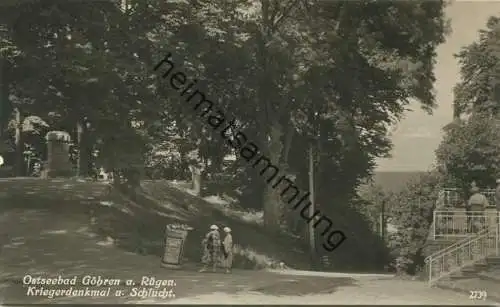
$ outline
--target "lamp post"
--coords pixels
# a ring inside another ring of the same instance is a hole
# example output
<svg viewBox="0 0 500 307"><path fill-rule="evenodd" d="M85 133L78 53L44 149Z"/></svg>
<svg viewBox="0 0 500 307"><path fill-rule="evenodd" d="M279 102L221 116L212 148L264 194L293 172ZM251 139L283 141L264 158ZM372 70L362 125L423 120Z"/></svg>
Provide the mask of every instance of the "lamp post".
<svg viewBox="0 0 500 307"><path fill-rule="evenodd" d="M311 205L309 208L309 216L313 217L315 212L314 191L314 164L313 151L313 147L312 142L309 149L309 191L310 193L309 198ZM312 220L309 224L309 237L311 253L311 257L314 261L316 258L316 250L315 237L314 224Z"/></svg>
<svg viewBox="0 0 500 307"><path fill-rule="evenodd" d="M385 233L386 229L385 222L385 199L382 199L381 204L380 222L380 235L383 241L385 242Z"/></svg>

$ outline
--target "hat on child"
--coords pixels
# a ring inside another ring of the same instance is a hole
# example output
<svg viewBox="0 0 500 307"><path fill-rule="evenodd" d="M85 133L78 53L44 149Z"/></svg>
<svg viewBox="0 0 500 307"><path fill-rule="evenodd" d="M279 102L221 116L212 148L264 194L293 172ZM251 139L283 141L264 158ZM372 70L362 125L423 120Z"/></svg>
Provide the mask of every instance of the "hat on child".
<svg viewBox="0 0 500 307"><path fill-rule="evenodd" d="M210 228L212 230L218 230L219 229L217 225L213 224L215 225L211 225Z"/></svg>
<svg viewBox="0 0 500 307"><path fill-rule="evenodd" d="M229 227L224 227L224 232L228 233L232 231L231 230Z"/></svg>

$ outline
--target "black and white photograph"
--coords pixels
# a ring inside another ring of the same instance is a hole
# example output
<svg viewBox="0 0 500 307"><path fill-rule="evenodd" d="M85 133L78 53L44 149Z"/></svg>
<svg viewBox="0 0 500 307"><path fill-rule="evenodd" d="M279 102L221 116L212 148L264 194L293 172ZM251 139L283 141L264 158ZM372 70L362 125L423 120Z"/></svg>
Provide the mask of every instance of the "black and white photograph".
<svg viewBox="0 0 500 307"><path fill-rule="evenodd" d="M455 305L500 306L500 1L391 0L0 0L0 306L125 304L138 305L170 304L177 305Z"/></svg>

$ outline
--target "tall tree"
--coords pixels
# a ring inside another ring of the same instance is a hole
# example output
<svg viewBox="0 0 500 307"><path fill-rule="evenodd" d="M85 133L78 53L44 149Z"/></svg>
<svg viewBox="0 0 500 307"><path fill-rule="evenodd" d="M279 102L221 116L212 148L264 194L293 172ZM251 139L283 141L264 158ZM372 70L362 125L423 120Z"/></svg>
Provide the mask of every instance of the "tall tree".
<svg viewBox="0 0 500 307"><path fill-rule="evenodd" d="M489 114L479 113L474 113L467 120L461 119L457 119L446 127L444 137L436 152L436 156L440 165L450 178L456 184L466 192L470 189L470 184L473 180L481 187L494 186L496 177L500 174L500 136L498 132L500 128L500 119L493 117Z"/></svg>
<svg viewBox="0 0 500 307"><path fill-rule="evenodd" d="M432 91L434 79L433 69L436 46L443 42L447 27L444 17L444 2L358 2L341 1L333 2L309 1L195 1L192 6L175 4L167 14L168 23L162 34L157 34L158 40L183 54L175 58L202 80L210 80L204 84L211 97L221 97L218 101L223 109L243 120L263 153L276 165L283 169L305 164L294 159L294 166L289 165L293 158L289 154L294 137L319 141L328 158L323 160L328 165L320 175L325 181L320 190L331 198L332 185L336 184L339 192L346 186L352 193L360 178L367 175L374 164L374 158L387 154L391 144L387 137L387 126L400 118L411 99L419 99L426 110L431 110L435 103ZM268 184L261 194L266 228L277 230L279 225L280 209L279 193ZM360 170L351 177L352 168L357 166ZM189 23L182 23L180 12ZM340 175L331 176L338 170Z"/></svg>
<svg viewBox="0 0 500 307"><path fill-rule="evenodd" d="M122 160L115 157L142 156L142 149L135 155L120 154L116 137L132 139L140 143L153 140L150 128L158 123L164 131L175 125L188 142L197 146L203 158L219 156L234 149L228 147L209 153L207 144L216 138L191 110L186 110L186 103L158 78L154 79L151 69L166 53L175 51L174 60L189 76L198 80L199 85L226 115L227 120L235 117L238 125L273 163L285 172L298 173L297 182L304 183L306 157L292 147L304 148L312 142L317 149L318 197L325 211L335 211L331 196L348 201L362 177L368 176L376 158L387 154L391 146L387 133L387 126L400 118L411 99L418 99L429 112L435 104L432 92L435 47L445 39L446 23L443 17L444 2L369 2L294 0L281 1L213 0L188 1L130 0L120 11L114 3L71 5L55 1L42 2L18 13L33 17L36 28L18 22L13 41L27 54L21 71L30 73L29 79L17 75L19 95L38 99L36 104L22 106L30 113L36 113L45 119L49 111L59 115L59 125L83 132L83 121L88 124L105 159L110 165ZM268 185L255 185L264 210L265 226L277 232L282 216L279 191ZM250 177L258 178L258 171Z"/></svg>
<svg viewBox="0 0 500 307"><path fill-rule="evenodd" d="M479 35L478 40L463 48L456 56L459 62L461 81L454 87L454 112L456 117L461 115L468 114L474 111L485 112L492 114L497 114L500 110L500 17L491 16L486 23L486 29L479 31Z"/></svg>
<svg viewBox="0 0 500 307"><path fill-rule="evenodd" d="M500 140L497 132L499 127L500 91L500 18L493 16L488 19L485 29L479 31L478 39L469 45L462 48L456 56L459 62L460 70L460 81L454 86L454 121L445 128L445 135L436 153L439 162L450 178L448 179L458 185L467 192L471 181L476 181L481 187L494 185L494 178L500 174L499 164Z"/></svg>

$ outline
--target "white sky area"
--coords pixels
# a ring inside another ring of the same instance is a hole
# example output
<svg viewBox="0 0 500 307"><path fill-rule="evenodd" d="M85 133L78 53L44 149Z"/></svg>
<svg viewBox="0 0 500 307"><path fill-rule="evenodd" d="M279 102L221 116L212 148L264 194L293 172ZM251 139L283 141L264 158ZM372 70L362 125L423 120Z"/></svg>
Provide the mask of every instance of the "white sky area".
<svg viewBox="0 0 500 307"><path fill-rule="evenodd" d="M484 28L489 16L500 14L500 1L474 1L455 1L447 7L447 17L451 19L452 32L444 44L440 45L437 50L437 63L435 67L436 82L435 84L437 108L432 115L428 115L420 109L417 102L412 107L413 111L406 114L405 118L398 125L392 137L394 145L391 159L380 159L377 171L412 171L429 169L435 158L434 153L442 138L442 127L449 123L452 117L453 86L459 81L459 71L458 64L453 55L463 47L478 39L478 31Z"/></svg>

